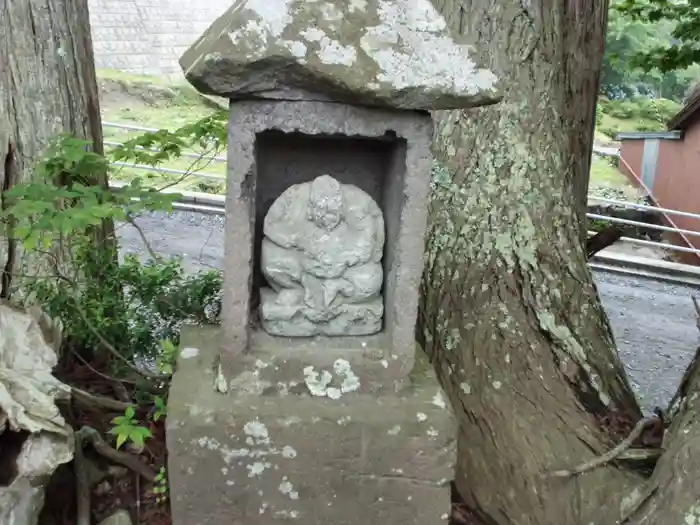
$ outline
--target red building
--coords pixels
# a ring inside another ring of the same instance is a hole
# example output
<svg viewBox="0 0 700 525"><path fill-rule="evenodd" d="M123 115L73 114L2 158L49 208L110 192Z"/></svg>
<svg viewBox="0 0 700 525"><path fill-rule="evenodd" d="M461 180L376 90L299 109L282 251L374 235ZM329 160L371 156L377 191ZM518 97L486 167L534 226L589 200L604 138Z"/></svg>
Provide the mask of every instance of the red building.
<svg viewBox="0 0 700 525"><path fill-rule="evenodd" d="M635 185L647 189L658 207L700 215L700 90L696 90L681 111L668 122L668 131L660 132L648 132L620 133L616 138L621 142L620 157L620 169ZM700 232L700 219L672 214L665 214L665 224L682 229ZM685 234L673 234L667 239L675 244L700 249L700 236ZM686 252L682 257L683 262L700 265L700 256Z"/></svg>

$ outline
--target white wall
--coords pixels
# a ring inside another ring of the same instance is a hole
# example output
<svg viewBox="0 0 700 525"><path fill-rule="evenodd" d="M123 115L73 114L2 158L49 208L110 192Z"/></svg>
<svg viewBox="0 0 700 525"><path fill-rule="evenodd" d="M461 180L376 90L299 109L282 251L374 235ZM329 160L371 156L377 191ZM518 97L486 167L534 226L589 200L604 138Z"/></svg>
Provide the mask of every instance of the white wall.
<svg viewBox="0 0 700 525"><path fill-rule="evenodd" d="M232 5L233 0L89 0L90 16L97 69L114 69L136 74L148 74L178 77L182 75L178 62L180 56L207 28L221 14Z"/></svg>

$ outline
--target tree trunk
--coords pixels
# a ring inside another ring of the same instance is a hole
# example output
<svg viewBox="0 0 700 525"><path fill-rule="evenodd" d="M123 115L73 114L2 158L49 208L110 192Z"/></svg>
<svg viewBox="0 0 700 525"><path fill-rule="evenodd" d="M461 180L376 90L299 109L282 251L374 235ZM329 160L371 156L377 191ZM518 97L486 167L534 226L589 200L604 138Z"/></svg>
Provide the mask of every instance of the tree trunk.
<svg viewBox="0 0 700 525"><path fill-rule="evenodd" d="M94 152L103 153L101 120L90 29L87 0L0 0L0 137L0 190L4 191L16 184L37 180L34 167L51 141L61 134L68 134L91 141ZM21 255L21 247L16 242L0 236L0 270L2 274L0 297L8 296L13 276L25 273L29 258L35 263L36 254ZM105 222L97 237L102 240L108 239L113 242L113 230L110 222ZM96 173L93 182L107 188L107 173ZM0 206L6 206L0 193Z"/></svg>
<svg viewBox="0 0 700 525"><path fill-rule="evenodd" d="M587 186L608 3L585 0L432 0L456 33L475 45L484 62L503 82L505 93L501 104L474 110L436 113L435 151L440 165L432 194L418 337L433 361L460 420L458 473L455 481L473 523L533 525L589 524L612 525L631 515L643 499L646 481L632 464L609 464L572 477L553 477L551 472L585 463L613 448L642 416L622 366L587 263L585 247ZM659 463L659 486L669 485L678 457L688 450L674 440L673 467L662 468L667 456ZM682 523L682 519L655 521L654 516L643 523ZM683 516L668 504L662 505L671 515Z"/></svg>

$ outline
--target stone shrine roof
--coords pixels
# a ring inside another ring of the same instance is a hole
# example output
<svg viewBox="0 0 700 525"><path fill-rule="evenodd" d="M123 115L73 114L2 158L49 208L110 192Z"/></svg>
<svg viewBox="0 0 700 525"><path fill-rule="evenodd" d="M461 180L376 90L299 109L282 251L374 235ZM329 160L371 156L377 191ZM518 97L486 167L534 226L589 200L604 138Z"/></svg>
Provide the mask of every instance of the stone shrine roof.
<svg viewBox="0 0 700 525"><path fill-rule="evenodd" d="M445 21L428 0L236 0L230 9L214 22L179 60L189 82L203 93L235 99L271 98L305 98L402 109L433 110L473 107L498 102L500 95L494 74L478 65L471 56L475 54L471 46L459 44L450 35Z"/></svg>

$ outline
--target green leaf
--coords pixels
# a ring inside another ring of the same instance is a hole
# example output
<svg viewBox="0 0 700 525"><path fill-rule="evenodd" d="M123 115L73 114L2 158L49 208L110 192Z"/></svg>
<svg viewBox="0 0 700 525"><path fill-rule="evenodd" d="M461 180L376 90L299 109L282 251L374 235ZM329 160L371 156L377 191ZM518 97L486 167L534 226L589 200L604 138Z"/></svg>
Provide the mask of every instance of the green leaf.
<svg viewBox="0 0 700 525"><path fill-rule="evenodd" d="M122 445L123 446L127 439L127 434L118 434L117 436L116 445L116 449L120 449Z"/></svg>

